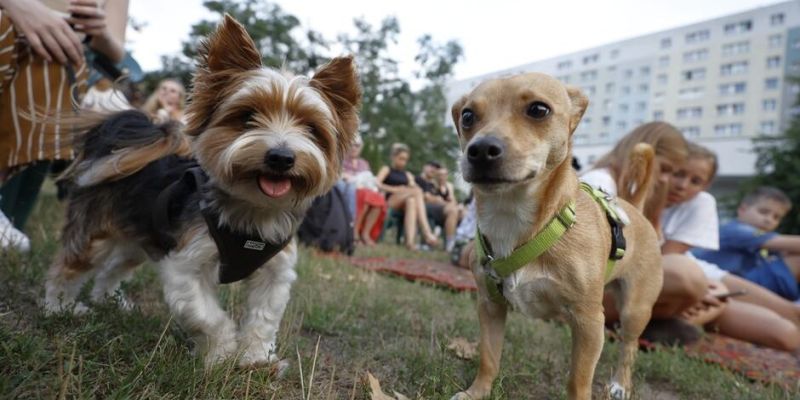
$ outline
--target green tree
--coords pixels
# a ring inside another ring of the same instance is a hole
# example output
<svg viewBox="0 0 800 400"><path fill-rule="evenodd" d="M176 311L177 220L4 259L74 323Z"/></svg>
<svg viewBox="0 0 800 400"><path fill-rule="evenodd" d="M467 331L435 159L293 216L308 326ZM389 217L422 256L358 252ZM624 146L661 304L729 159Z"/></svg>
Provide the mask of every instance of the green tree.
<svg viewBox="0 0 800 400"><path fill-rule="evenodd" d="M800 234L800 113L794 115L787 130L780 136L763 136L753 140L756 149L757 157L756 168L758 174L744 183L740 197L758 186L773 186L782 190L792 199L793 207L783 220L779 229L782 233L793 234ZM796 100L796 111L800 106L800 94ZM795 84L800 84L800 79L793 79Z"/></svg>

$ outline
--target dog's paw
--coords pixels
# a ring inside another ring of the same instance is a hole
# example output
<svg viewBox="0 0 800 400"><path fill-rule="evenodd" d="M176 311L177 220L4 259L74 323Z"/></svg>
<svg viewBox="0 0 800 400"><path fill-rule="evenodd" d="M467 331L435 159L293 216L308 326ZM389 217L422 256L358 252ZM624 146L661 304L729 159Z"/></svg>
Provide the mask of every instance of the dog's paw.
<svg viewBox="0 0 800 400"><path fill-rule="evenodd" d="M466 392L459 392L450 398L450 400L474 400L474 398Z"/></svg>
<svg viewBox="0 0 800 400"><path fill-rule="evenodd" d="M239 366L246 368L256 368L271 365L276 363L280 360L275 353L275 346L274 342L270 342L250 341L251 342L242 341L243 348L240 351Z"/></svg>
<svg viewBox="0 0 800 400"><path fill-rule="evenodd" d="M204 364L208 368L212 367L234 356L236 349L236 343L234 342L212 346L208 346L203 353Z"/></svg>
<svg viewBox="0 0 800 400"><path fill-rule="evenodd" d="M611 382L608 388L610 399L615 400L627 400L627 393L624 387L620 384L616 382Z"/></svg>

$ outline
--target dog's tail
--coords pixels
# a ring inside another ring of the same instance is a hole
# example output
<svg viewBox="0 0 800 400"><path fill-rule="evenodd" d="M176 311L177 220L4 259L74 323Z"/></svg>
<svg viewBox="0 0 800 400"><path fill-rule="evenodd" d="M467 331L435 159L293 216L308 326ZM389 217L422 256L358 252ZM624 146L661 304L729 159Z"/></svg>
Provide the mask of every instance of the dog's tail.
<svg viewBox="0 0 800 400"><path fill-rule="evenodd" d="M166 156L174 154L187 157L191 152L188 139L182 134L179 122L169 122L157 125L151 122L150 118L140 111L130 110L113 114L102 119L95 118L94 123L75 139L76 158L68 169L59 177L59 181L66 182L79 187L87 187L107 182L112 182L134 174L150 163Z"/></svg>
<svg viewBox="0 0 800 400"><path fill-rule="evenodd" d="M644 143L640 143L635 145L628 158L630 164L624 169L627 176L622 176L620 182L625 182L625 187L621 188L621 197L625 198L640 211L644 210L645 202L649 194L654 188L655 172L655 151L651 145Z"/></svg>

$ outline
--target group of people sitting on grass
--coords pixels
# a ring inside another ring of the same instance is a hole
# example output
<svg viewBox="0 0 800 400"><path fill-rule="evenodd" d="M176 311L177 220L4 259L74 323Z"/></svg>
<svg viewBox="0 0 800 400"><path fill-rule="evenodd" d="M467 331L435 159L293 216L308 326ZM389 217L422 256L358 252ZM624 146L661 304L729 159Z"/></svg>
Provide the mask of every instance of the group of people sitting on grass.
<svg viewBox="0 0 800 400"><path fill-rule="evenodd" d="M623 199L628 194L617 189L629 187L625 179L628 175L626 158L636 144L643 142L654 146L658 168L657 182L645 205L645 214L662 237L664 284L660 297L653 310L653 318L644 336L657 341L690 342L698 337L697 326L732 337L783 350L792 351L800 347L800 307L797 289L800 264L797 254L800 249L800 237L781 235L773 232L792 205L787 196L776 188L759 188L744 198L737 210L737 219L720 227L715 198L707 192L718 170L717 157L712 151L695 143L687 142L676 128L664 122L652 122L639 127L620 140L612 151L597 162L591 170L579 175L582 180ZM608 323L616 321L615 299L608 297L604 303Z"/></svg>
<svg viewBox="0 0 800 400"><path fill-rule="evenodd" d="M391 218L397 220L397 230L402 233L404 244L408 249L415 250L421 248L436 248L444 245L444 249L450 251L455 245L455 235L456 229L465 212L465 206L458 202L453 184L449 180L449 170L436 161L429 161L424 165L421 173L415 176L406 169L411 154L408 146L397 142L391 146L389 164L380 167L376 175L372 175L369 163L359 156L364 145L362 139L358 137L348 157L344 160L342 174L342 185L347 192L354 221L354 236L356 241L365 245L372 245L382 236L386 219ZM437 228L444 231L444 241L442 242L436 232ZM417 233L421 234L421 244L417 238Z"/></svg>

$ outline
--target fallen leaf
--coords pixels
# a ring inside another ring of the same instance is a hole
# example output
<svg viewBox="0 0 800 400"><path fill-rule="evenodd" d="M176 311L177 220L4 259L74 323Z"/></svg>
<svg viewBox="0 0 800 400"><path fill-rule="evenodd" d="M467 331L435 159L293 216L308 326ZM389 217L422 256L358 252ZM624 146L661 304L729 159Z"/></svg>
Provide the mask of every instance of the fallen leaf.
<svg viewBox="0 0 800 400"><path fill-rule="evenodd" d="M463 359L470 360L474 358L477 354L477 343L473 342L469 342L467 339L460 337L451 339L447 347L448 350L452 350L456 355L458 357Z"/></svg>
<svg viewBox="0 0 800 400"><path fill-rule="evenodd" d="M372 393L371 400L410 400L409 398L395 391L393 392L395 397L392 397L384 393L381 388L378 380L368 371L367 376Z"/></svg>
<svg viewBox="0 0 800 400"><path fill-rule="evenodd" d="M332 278L332 274L320 273L320 278L324 280L331 280Z"/></svg>

